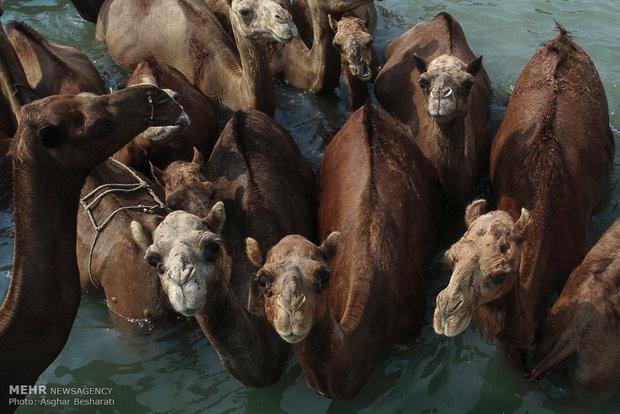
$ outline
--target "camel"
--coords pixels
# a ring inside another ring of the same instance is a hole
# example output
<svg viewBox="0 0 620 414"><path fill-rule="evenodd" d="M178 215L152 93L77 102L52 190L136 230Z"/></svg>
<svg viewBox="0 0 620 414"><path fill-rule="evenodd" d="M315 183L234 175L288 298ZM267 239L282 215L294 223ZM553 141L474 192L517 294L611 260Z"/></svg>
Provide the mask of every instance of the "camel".
<svg viewBox="0 0 620 414"><path fill-rule="evenodd" d="M367 0L301 0L293 2L292 9L295 23L304 27L303 31L289 43L280 48L275 57L276 63L272 66L274 71L287 82L296 87L319 94L331 93L339 83L341 66L339 53L333 45L334 34L329 23L330 14L342 14L371 2Z"/></svg>
<svg viewBox="0 0 620 414"><path fill-rule="evenodd" d="M559 297L546 317L541 327L539 340L536 345L539 361L529 374L529 379L535 379L548 370L574 354L575 366L571 369L573 383L578 394L586 396L590 393L595 393L600 398L600 393L617 391L620 387L620 351L617 345L620 340L620 270L620 218L612 226L586 256L584 260L571 274Z"/></svg>
<svg viewBox="0 0 620 414"><path fill-rule="evenodd" d="M375 80L375 93L378 100L387 110L408 127L424 153L431 161L437 170L450 206L461 209L473 199L480 173L487 169L490 144L486 124L491 96L490 82L481 62L482 56L476 58L468 45L461 26L451 15L441 12L429 23L421 22L391 43L386 52L386 62Z"/></svg>
<svg viewBox="0 0 620 414"><path fill-rule="evenodd" d="M10 159L6 156L21 117L21 106L39 99L35 91L30 88L20 62L1 22L0 23L0 141L0 182L5 185L11 182L12 165ZM4 12L3 5L0 0L0 17Z"/></svg>
<svg viewBox="0 0 620 414"><path fill-rule="evenodd" d="M136 169L151 179L151 164L162 170L172 162L179 159L191 160L193 156L193 148L197 148L204 156L209 156L217 138L217 121L212 103L177 70L164 62L149 58L138 65L127 82L127 86L147 82L174 91L178 103L183 106L191 121L186 129L171 139L165 135L158 139L142 134L134 139L113 156L124 164Z"/></svg>
<svg viewBox="0 0 620 414"><path fill-rule="evenodd" d="M76 48L52 43L28 25L22 22L11 22L7 27L7 34L23 67L28 82L38 95L43 97L61 93L76 94L83 92L88 92L100 95L106 93L104 84L97 70L89 58Z"/></svg>
<svg viewBox="0 0 620 414"><path fill-rule="evenodd" d="M466 211L467 232L445 255L453 267L449 284L437 297L434 326L437 333L453 336L462 332L471 318L475 317L481 329L507 347L514 366L523 372L522 351L535 343L541 317L555 288L563 284L571 270L580 263L586 252L588 223L595 208L604 195L611 174L614 147L605 92L595 67L586 52L574 42L563 27L558 24L560 34L537 50L519 77L491 150L490 169L498 210L483 216L484 202L474 202ZM506 213L517 223L508 223ZM523 208L528 211L524 218Z"/></svg>
<svg viewBox="0 0 620 414"><path fill-rule="evenodd" d="M201 166L199 159L189 165L180 161L169 166L162 177L166 182L167 201L174 195L176 208L186 208L204 218L209 210L193 202L192 198L210 197L210 187L216 204L211 211L220 204L226 218L220 234L222 245L219 261L220 270L209 275L193 272L195 279L205 280L199 283L181 279L181 283L164 280L168 270L175 267L168 249L157 244L160 260L152 260L148 252L146 257L156 269L161 267L162 286L177 284L177 289L168 289L170 301L178 312L194 315L219 356L223 366L236 379L248 386L264 386L273 384L279 380L289 355L290 345L280 338L265 317L262 292L252 280L256 270L247 257L245 251L245 237L255 237L264 246L271 247L288 234L300 234L314 240L315 221L314 173L287 132L268 116L258 111L249 109L236 112L226 126L206 166ZM136 225L132 225L136 240L157 240ZM170 292L183 292L187 285L189 294L175 297ZM188 268L191 261L179 258ZM159 227L166 226L169 215ZM201 196L201 191L207 191L206 196ZM196 269L202 266L192 262Z"/></svg>
<svg viewBox="0 0 620 414"><path fill-rule="evenodd" d="M96 35L98 39L105 41L112 57L124 68L132 71L144 58L156 58L174 67L209 98L235 110L251 106L273 116L275 108L275 97L266 52L266 41L271 40L286 43L296 36L296 28L289 13L273 0L227 0L234 36L234 40L227 34L215 16L202 0L155 0L146 5L144 1L127 2L119 0L106 0L99 13Z"/></svg>
<svg viewBox="0 0 620 414"><path fill-rule="evenodd" d="M344 399L356 396L370 376L383 353L390 345L414 338L422 326L425 316L424 266L432 258L442 221L445 202L436 173L404 128L385 111L367 103L352 115L330 143L319 169L319 231L324 240L320 247L299 235L287 236L270 249L262 243L247 239L247 251L251 261L259 268L254 281L263 291L266 316L283 339L291 343L310 387L328 398Z"/></svg>
<svg viewBox="0 0 620 414"><path fill-rule="evenodd" d="M348 84L349 92L349 104L352 109L357 109L369 98L368 83L376 76L379 65L379 60L373 45L373 35L375 31L377 22L376 8L373 3L368 3L345 14L338 20L329 16L330 26L334 32L333 46L340 52L342 69Z"/></svg>
<svg viewBox="0 0 620 414"><path fill-rule="evenodd" d="M14 260L11 281L7 296L0 310L0 352L10 357L0 359L0 407L3 412L13 411L16 406L9 406L9 385L32 385L63 348L69 335L80 301L80 289L75 245L76 241L76 220L80 189L90 170L104 160L132 138L150 125L166 125L177 121L182 110L166 93L150 84L126 89L115 94L102 96L84 95L58 95L41 99L21 107L21 118L12 149L14 189L13 194L15 232ZM21 394L10 397L22 398Z"/></svg>
<svg viewBox="0 0 620 414"><path fill-rule="evenodd" d="M96 23L98 14L101 7L105 0L71 0L71 2L74 6L82 18L92 23Z"/></svg>

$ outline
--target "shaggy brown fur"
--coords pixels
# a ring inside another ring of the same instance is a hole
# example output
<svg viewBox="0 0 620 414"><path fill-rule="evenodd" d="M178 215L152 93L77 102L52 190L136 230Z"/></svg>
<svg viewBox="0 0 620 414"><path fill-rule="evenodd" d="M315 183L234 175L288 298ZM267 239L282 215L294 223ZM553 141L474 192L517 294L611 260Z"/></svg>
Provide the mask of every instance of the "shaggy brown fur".
<svg viewBox="0 0 620 414"><path fill-rule="evenodd" d="M620 384L620 350L618 346L620 339L620 248L620 218L612 226L586 256L584 260L571 274L560 296L553 306L541 327L537 351L539 362L529 373L530 379L535 379L554 366L571 356L575 357L576 365L571 370L573 382L578 393L584 395L590 392L617 391Z"/></svg>
<svg viewBox="0 0 620 414"><path fill-rule="evenodd" d="M569 273L584 257L587 244L587 228L591 214L604 193L611 173L614 150L613 136L609 127L609 118L605 93L596 69L588 56L570 37L564 28L558 25L560 33L556 38L544 44L534 55L519 77L502 123L493 144L490 164L492 181L498 201L498 209L507 211L516 219L522 206L528 209L533 221L530 234L525 243L521 261L520 279L506 299L505 320L500 329L491 329L497 338L512 348L524 348L533 344L540 319L553 289L564 282ZM479 311L478 316L481 326L495 324L496 318L484 316L493 314L488 309Z"/></svg>

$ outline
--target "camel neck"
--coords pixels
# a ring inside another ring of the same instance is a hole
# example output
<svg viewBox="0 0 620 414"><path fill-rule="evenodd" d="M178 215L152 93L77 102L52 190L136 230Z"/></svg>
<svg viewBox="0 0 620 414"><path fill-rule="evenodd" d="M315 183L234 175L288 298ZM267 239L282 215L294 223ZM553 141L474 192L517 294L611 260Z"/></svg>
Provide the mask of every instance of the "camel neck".
<svg viewBox="0 0 620 414"><path fill-rule="evenodd" d="M0 355L11 355L0 362L0 369L7 384L32 384L63 348L74 321L80 301L80 288L75 247L78 198L81 185L79 178L72 177L68 188L58 184L68 177L59 177L58 170L46 169L44 163L25 160L20 167L13 167L15 234L13 273L8 295L0 310ZM0 387L6 392L6 383L1 383Z"/></svg>
<svg viewBox="0 0 620 414"><path fill-rule="evenodd" d="M279 379L289 354L289 346L277 334L264 315L258 315L248 312L237 298L224 274L220 272L216 277L210 277L207 282L207 300L201 312L196 315L196 319L218 354L223 365L234 377L245 385L254 386L264 386L273 384Z"/></svg>
<svg viewBox="0 0 620 414"><path fill-rule="evenodd" d="M275 110L275 95L273 89L273 81L268 62L265 41L260 39L253 41L243 36L238 32L233 23L233 32L239 55L242 73L241 80L241 87L244 92L245 102L240 103L237 109L241 109L245 107L252 107L265 113L272 116Z"/></svg>

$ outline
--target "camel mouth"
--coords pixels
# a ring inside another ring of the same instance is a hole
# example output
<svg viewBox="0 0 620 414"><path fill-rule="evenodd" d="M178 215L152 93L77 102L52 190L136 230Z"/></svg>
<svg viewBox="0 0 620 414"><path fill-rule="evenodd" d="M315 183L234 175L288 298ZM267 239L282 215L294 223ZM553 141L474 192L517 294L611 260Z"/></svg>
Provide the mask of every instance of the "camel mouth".
<svg viewBox="0 0 620 414"><path fill-rule="evenodd" d="M450 313L446 314L441 311L437 305L434 313L433 328L438 335L443 335L447 337L453 337L459 335L468 327L473 316L461 312L457 313Z"/></svg>
<svg viewBox="0 0 620 414"><path fill-rule="evenodd" d="M288 334L284 334L280 333L281 338L287 342L287 343L294 344L301 342L306 336L306 333L300 334L296 334L292 333Z"/></svg>
<svg viewBox="0 0 620 414"><path fill-rule="evenodd" d="M373 71L368 66L364 65L363 64L361 68L356 68L356 70L352 70L353 73L356 73L356 77L360 80L364 82L368 82L372 79L373 75Z"/></svg>
<svg viewBox="0 0 620 414"><path fill-rule="evenodd" d="M175 135L178 135L185 131L191 124L189 116L183 111L176 121L170 125L164 126L155 126L147 128L143 133L143 136L147 139L152 142L161 142L165 141L169 138L171 138Z"/></svg>
<svg viewBox="0 0 620 414"><path fill-rule="evenodd" d="M296 26L293 23L289 24L282 24L277 28L270 33L277 42L285 44L291 42L298 35L298 31Z"/></svg>

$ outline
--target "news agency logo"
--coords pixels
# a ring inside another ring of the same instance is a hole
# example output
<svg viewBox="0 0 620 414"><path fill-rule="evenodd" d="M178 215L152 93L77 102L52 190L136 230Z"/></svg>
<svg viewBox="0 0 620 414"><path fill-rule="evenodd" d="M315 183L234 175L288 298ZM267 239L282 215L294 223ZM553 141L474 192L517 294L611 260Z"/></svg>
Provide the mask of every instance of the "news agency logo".
<svg viewBox="0 0 620 414"><path fill-rule="evenodd" d="M79 387L48 387L47 385L38 384L34 385L9 385L9 406L46 406L50 407L65 406L111 406L115 405L111 387L91 387L87 386Z"/></svg>

